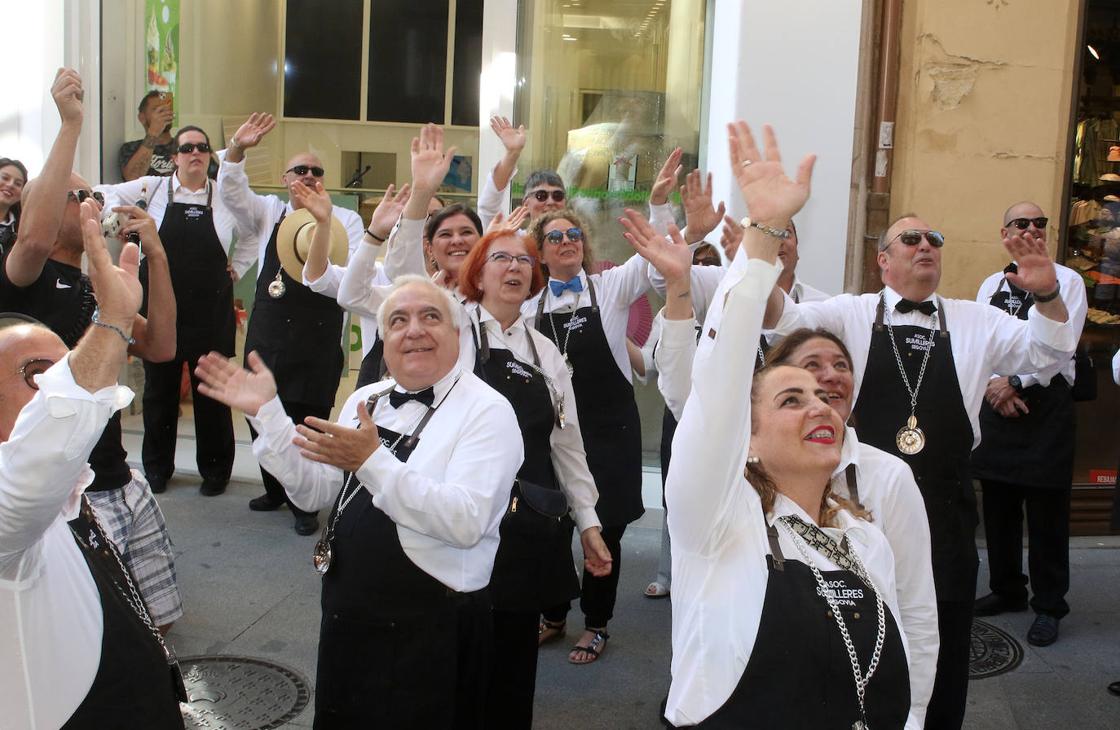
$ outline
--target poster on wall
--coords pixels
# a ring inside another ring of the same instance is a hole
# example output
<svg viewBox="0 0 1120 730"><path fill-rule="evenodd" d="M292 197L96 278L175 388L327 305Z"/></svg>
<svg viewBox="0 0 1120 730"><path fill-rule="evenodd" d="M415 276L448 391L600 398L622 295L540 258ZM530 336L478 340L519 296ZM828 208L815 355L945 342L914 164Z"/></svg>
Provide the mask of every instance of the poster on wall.
<svg viewBox="0 0 1120 730"><path fill-rule="evenodd" d="M145 35L146 91L155 90L170 93L173 99L177 94L178 83L177 74L179 62L179 36L180 0L146 0L145 17L146 30Z"/></svg>

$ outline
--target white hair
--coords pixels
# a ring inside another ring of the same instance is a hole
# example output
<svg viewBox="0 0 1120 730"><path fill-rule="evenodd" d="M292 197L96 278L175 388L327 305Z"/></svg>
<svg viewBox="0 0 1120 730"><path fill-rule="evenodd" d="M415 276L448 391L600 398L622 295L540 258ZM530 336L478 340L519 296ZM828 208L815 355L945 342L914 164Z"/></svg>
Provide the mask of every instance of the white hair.
<svg viewBox="0 0 1120 730"><path fill-rule="evenodd" d="M389 306L400 290L408 286L419 286L435 293L446 311L451 324L458 331L462 324L462 307L450 292L424 276L413 274L406 274L397 277L389 287L388 292L377 311L377 323L383 339L388 328L386 319L391 310Z"/></svg>

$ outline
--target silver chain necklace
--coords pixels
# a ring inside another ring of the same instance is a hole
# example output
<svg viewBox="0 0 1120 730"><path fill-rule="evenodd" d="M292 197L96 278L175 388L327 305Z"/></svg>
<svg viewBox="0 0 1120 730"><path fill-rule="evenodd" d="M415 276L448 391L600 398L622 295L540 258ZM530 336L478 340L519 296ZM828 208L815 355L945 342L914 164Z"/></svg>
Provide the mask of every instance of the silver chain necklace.
<svg viewBox="0 0 1120 730"><path fill-rule="evenodd" d="M574 375L574 367L570 361L567 352L568 343L572 329L571 324L571 319L569 319L569 324L565 328L566 332L563 344L560 348L564 363L570 374ZM559 339L551 310L548 314L554 341L558 343ZM576 316L573 309L572 317Z"/></svg>
<svg viewBox="0 0 1120 730"><path fill-rule="evenodd" d="M900 429L896 435L896 444L900 452L909 455L917 454L924 448L926 439L923 431L919 428L915 414L918 395L935 341L934 332L930 332L928 342L915 386L911 388L910 384L893 331L890 313L886 313L885 322L898 368L910 398L910 415L904 427ZM935 322L935 328L938 321L938 315L936 311L932 316Z"/></svg>
<svg viewBox="0 0 1120 730"><path fill-rule="evenodd" d="M849 545L848 555L853 564L854 572L870 589L876 595L877 627L876 640L872 656L865 673L861 671L856 650L835 597L826 584L820 571L811 560L800 536L783 521L779 521L788 534L815 578L819 591L826 601L842 637L851 664L861 718L851 725L853 730L870 730L866 717L865 704L866 689L879 663L886 633L884 601L855 550Z"/></svg>

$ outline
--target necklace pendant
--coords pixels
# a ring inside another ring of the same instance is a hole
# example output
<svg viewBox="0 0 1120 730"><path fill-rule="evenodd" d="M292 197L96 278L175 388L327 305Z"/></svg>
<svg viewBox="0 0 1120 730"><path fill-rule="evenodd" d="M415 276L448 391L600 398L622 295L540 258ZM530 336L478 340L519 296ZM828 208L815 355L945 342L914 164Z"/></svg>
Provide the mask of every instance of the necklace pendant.
<svg viewBox="0 0 1120 730"><path fill-rule="evenodd" d="M277 299L283 297L286 292L286 286L282 280L281 272L278 271L275 279L268 285L267 290L270 297Z"/></svg>
<svg viewBox="0 0 1120 730"><path fill-rule="evenodd" d="M562 430L566 427L566 421L563 401L562 397L557 406L556 419L557 426Z"/></svg>
<svg viewBox="0 0 1120 730"><path fill-rule="evenodd" d="M857 720L852 726L852 730L869 730L867 724L861 720Z"/></svg>
<svg viewBox="0 0 1120 730"><path fill-rule="evenodd" d="M899 430L896 436L896 445L900 452L907 455L914 455L922 451L925 445L926 439L922 430L917 427L917 419L913 414L908 418L906 426Z"/></svg>
<svg viewBox="0 0 1120 730"><path fill-rule="evenodd" d="M574 375L574 367L569 358L567 353L565 352L563 356L563 360L566 367L570 375Z"/></svg>
<svg viewBox="0 0 1120 730"><path fill-rule="evenodd" d="M333 555L330 544L326 539L319 539L316 543L313 553L313 564L315 569L321 576L327 574L331 564Z"/></svg>

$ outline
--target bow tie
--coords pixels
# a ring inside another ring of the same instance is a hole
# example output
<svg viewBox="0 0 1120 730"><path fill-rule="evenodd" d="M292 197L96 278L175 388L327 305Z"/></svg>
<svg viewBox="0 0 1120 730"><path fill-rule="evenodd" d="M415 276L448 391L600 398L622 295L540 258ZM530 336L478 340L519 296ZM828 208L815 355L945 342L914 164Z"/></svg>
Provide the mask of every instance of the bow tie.
<svg viewBox="0 0 1120 730"><path fill-rule="evenodd" d="M394 390L389 393L389 403L391 407L398 408L402 405L410 401L415 400L426 406L431 406L434 401L434 390L432 386L417 392L406 392Z"/></svg>
<svg viewBox="0 0 1120 730"><path fill-rule="evenodd" d="M920 303L914 302L903 297L895 306L896 310L904 314L916 310L928 316L932 316L937 308L932 300L927 300Z"/></svg>
<svg viewBox="0 0 1120 730"><path fill-rule="evenodd" d="M583 286L582 281L578 275L565 283L557 280L550 280L549 285L552 294L557 297L561 296L566 289L578 294L583 291Z"/></svg>

